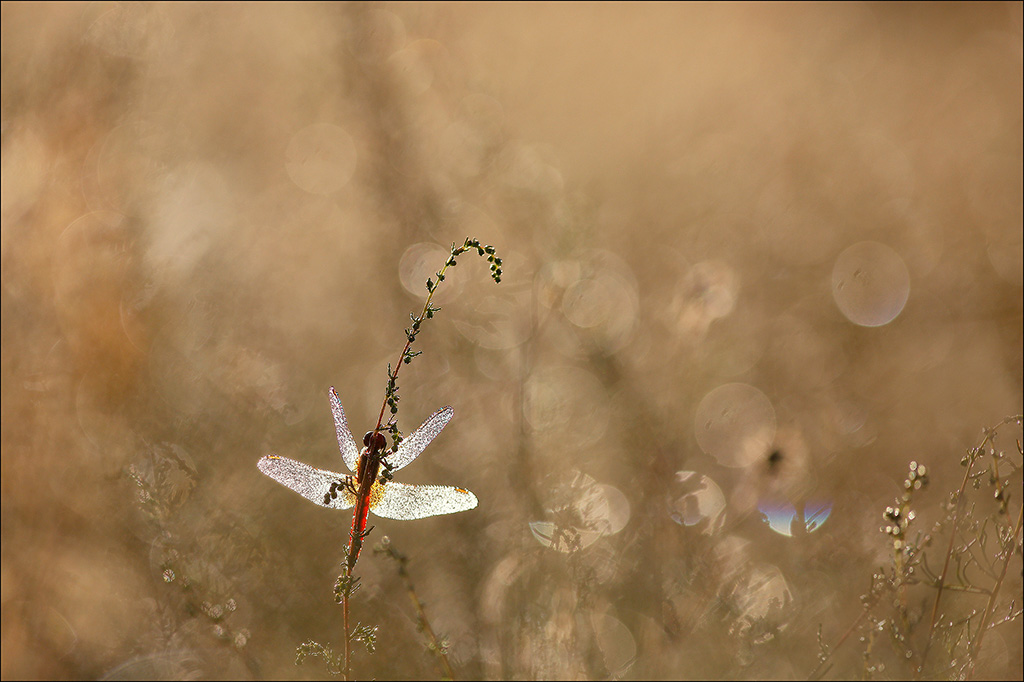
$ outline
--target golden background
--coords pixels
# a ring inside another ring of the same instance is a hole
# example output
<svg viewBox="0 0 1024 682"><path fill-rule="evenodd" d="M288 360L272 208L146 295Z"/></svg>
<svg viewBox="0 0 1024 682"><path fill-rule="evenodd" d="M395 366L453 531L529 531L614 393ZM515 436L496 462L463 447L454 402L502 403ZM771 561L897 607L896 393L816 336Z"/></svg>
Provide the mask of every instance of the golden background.
<svg viewBox="0 0 1024 682"><path fill-rule="evenodd" d="M818 664L819 641L837 650L826 676L905 676L925 645L921 627L903 644L867 637L859 599L893 558L892 541L878 530L914 459L929 466L931 485L913 499L926 533L963 476L959 461L983 430L1022 410L1022 5L326 4L2 4L2 666L3 678L324 678L319 660L294 667L295 646L309 639L340 648L342 624L331 590L345 551L350 514L317 508L260 474L255 461L269 452L341 470L326 391L336 386L357 438L373 424L411 312L421 309L425 280L467 234L497 247L505 277L496 287L482 259L465 254L436 295L443 310L426 325L399 380L406 433L443 404L455 407L453 423L397 480L465 486L481 499L476 511L416 521L376 521L359 564L353 619L379 627L377 654L356 654L357 678L438 677L394 564L370 549L386 534L403 555L434 631L445 634L456 678L806 678ZM1021 617L988 633L978 675L1020 678ZM1009 523L1020 513L1019 422L996 440L1017 468L1011 479ZM761 521L784 509L824 512L810 528ZM935 592L918 585L907 618L927 623ZM925 677L957 674L954 653L933 653ZM1022 603L1019 548L1000 594ZM952 619L976 608L967 592L944 600ZM543 539L567 528L579 544L552 549ZM1000 518L983 486L976 518Z"/></svg>

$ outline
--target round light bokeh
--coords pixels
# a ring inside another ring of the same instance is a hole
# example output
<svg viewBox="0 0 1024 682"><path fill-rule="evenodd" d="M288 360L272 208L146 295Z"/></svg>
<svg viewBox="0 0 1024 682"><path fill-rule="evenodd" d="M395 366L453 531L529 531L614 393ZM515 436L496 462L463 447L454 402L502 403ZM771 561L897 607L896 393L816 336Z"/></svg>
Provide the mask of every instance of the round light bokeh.
<svg viewBox="0 0 1024 682"><path fill-rule="evenodd" d="M500 137L504 126L504 108L501 101L489 95L474 93L465 96L460 104L462 117L485 137L496 139Z"/></svg>
<svg viewBox="0 0 1024 682"><path fill-rule="evenodd" d="M454 320L455 328L466 338L479 347L494 350L505 350L515 347L527 340L531 332L528 314L522 314L530 305L529 292L518 292L486 295L479 298L474 306L473 315Z"/></svg>
<svg viewBox="0 0 1024 682"><path fill-rule="evenodd" d="M292 181L302 189L312 194L323 195L332 194L348 184L355 171L357 154L353 138L339 126L327 123L316 123L302 129L291 138L285 153L286 159L285 168Z"/></svg>
<svg viewBox="0 0 1024 682"><path fill-rule="evenodd" d="M865 241L853 245L844 250L836 260L832 275L832 293L837 306L850 321L865 327L875 327L884 325L895 319L902 311L908 299L910 290L910 276L903 259L892 248L876 242Z"/></svg>
<svg viewBox="0 0 1024 682"><path fill-rule="evenodd" d="M671 485L668 500L669 513L672 520L681 525L691 527L702 525L702 533L709 535L720 529L724 521L725 498L720 488L711 478L693 471L678 471Z"/></svg>
<svg viewBox="0 0 1024 682"><path fill-rule="evenodd" d="M690 336L700 336L704 334L711 323L732 313L738 297L739 281L736 271L727 264L717 261L706 261L694 265L682 280L672 304L672 310L676 315L676 323L681 333Z"/></svg>
<svg viewBox="0 0 1024 682"><path fill-rule="evenodd" d="M583 447L597 442L607 429L610 408L606 402L585 405L579 401L579 396L601 395L602 385L595 375L583 369L569 366L542 368L531 374L525 383L523 411L526 421L539 437L565 445L567 433L571 433L573 447Z"/></svg>
<svg viewBox="0 0 1024 682"><path fill-rule="evenodd" d="M362 19L365 25L355 38L353 54L359 61L367 63L382 62L407 43L408 33L402 18L393 12L383 9L368 9Z"/></svg>
<svg viewBox="0 0 1024 682"><path fill-rule="evenodd" d="M793 614L794 599L787 581L779 568L769 564L756 564L747 567L745 580L738 581L733 595L739 615L736 623L742 631L766 621L774 625L780 630L785 628L789 619ZM769 639L773 636L770 627L760 635Z"/></svg>
<svg viewBox="0 0 1024 682"><path fill-rule="evenodd" d="M551 490L548 498L552 506L548 511L551 520L529 522L529 527L536 540L546 547L567 553L584 549L594 543L601 537L619 532L627 524L630 514L629 502L615 486L598 484L592 477L577 471L572 473L569 478L558 484Z"/></svg>
<svg viewBox="0 0 1024 682"><path fill-rule="evenodd" d="M741 383L732 383L718 387L707 394L701 401L696 411L695 422L695 435L702 450L724 466L733 467L743 467L756 461L775 439L776 421L774 408L766 396L755 387Z"/></svg>
<svg viewBox="0 0 1024 682"><path fill-rule="evenodd" d="M422 94L430 88L433 82L435 75L426 57L433 45L441 46L436 41L426 40L417 40L394 52L388 57L387 62L392 78L398 87L408 95L415 96Z"/></svg>
<svg viewBox="0 0 1024 682"><path fill-rule="evenodd" d="M554 154L550 147L517 143L506 145L496 161L503 172L504 181L514 187L533 191L540 195L552 195L562 192L565 184L561 171L552 163Z"/></svg>
<svg viewBox="0 0 1024 682"><path fill-rule="evenodd" d="M146 261L152 269L154 278L161 286L184 287L209 251L214 248L221 236L232 231L237 211L232 199L232 191L223 174L210 164L194 163L169 170L153 183L155 190L152 204L154 211L152 219L147 222Z"/></svg>
<svg viewBox="0 0 1024 682"><path fill-rule="evenodd" d="M426 283L428 279L436 280L436 274L444 265L450 255L450 251L434 243L423 242L412 245L405 250L399 262L399 277L403 286L410 294L421 299L427 295ZM432 302L441 303L455 299L462 288L460 278L446 278L445 285L438 288Z"/></svg>
<svg viewBox="0 0 1024 682"><path fill-rule="evenodd" d="M178 151L160 128L150 123L136 120L129 120L108 133L95 150L95 174L83 177L83 190L92 205L131 213L133 207L152 200L169 168L176 165Z"/></svg>
<svg viewBox="0 0 1024 682"><path fill-rule="evenodd" d="M616 254L603 250L590 250L580 254L578 259L550 264L537 274L536 282L544 305L552 305L561 294L561 310L566 319L576 327L585 330L589 337L606 352L611 353L621 350L634 338L639 322L639 297L637 283L631 268Z"/></svg>
<svg viewBox="0 0 1024 682"><path fill-rule="evenodd" d="M625 527L631 516L631 507L627 497L621 490L614 486L609 484L598 484L604 496L608 510L608 533L611 534L617 533Z"/></svg>
<svg viewBox="0 0 1024 682"><path fill-rule="evenodd" d="M437 160L454 175L461 178L469 178L477 176L483 171L488 140L477 130L463 121L452 121L444 130L437 141Z"/></svg>

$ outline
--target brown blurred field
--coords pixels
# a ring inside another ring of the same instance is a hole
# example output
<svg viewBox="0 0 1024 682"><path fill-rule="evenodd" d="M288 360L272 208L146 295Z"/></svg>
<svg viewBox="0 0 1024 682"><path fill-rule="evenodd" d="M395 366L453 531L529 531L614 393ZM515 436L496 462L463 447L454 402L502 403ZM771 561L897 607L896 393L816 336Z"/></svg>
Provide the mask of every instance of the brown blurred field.
<svg viewBox="0 0 1024 682"><path fill-rule="evenodd" d="M869 629L859 599L893 560L892 541L878 530L914 460L930 467L930 486L914 495L918 531L930 532L962 479L961 456L1022 403L1022 4L863 5L485 4L2 4L2 678L327 678L320 660L294 667L295 646L310 639L340 648L343 625L332 595L351 515L317 508L259 473L255 462L269 452L340 470L327 390L336 386L357 437L373 424L409 316L422 307L425 280L467 234L497 247L506 275L496 287L482 259L465 255L437 294L442 310L416 341L423 355L402 370L400 426L408 432L443 404L455 407L453 423L398 480L466 486L481 499L476 511L415 521L377 521L357 568L363 587L352 602L354 620L378 626L378 653L356 655L357 678L438 678L394 563L369 549L386 535L403 555L434 631L445 634L456 678L807 678L819 662L819 641L835 650L824 677L905 678L923 655L935 590L914 586L904 616ZM1022 655L1020 535L998 600L1018 615L987 633L974 675L1020 680ZM1000 515L985 480L972 495L972 518L1020 528L1020 425L1008 424L995 443L1007 453L1010 506ZM956 642L935 641L924 678L962 675ZM813 528L763 523L765 512L826 509ZM985 604L963 590L943 598L943 618L962 619ZM574 549L548 547L544 535L576 530ZM946 549L937 542L925 550L934 571ZM978 570L964 584L985 587L994 577ZM906 628L907 640L893 644L892 624Z"/></svg>

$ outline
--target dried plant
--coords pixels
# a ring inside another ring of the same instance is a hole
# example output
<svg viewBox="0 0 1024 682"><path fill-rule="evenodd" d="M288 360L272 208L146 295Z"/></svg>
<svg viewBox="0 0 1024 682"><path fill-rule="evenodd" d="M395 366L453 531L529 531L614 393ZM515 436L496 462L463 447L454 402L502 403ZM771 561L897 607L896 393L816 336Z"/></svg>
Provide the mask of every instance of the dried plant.
<svg viewBox="0 0 1024 682"><path fill-rule="evenodd" d="M921 491L930 481L926 466L912 461L900 498L884 510L882 532L891 538L891 567L874 573L870 591L862 597L864 608L858 619L832 648L819 641L819 663L810 677L816 678L828 672L836 649L856 632L863 646L861 675L866 678L897 676L931 679L940 678L971 679L984 661L981 648L988 631L1021 620L1021 583L1017 579L1013 593L1006 596L1007 576L1011 563L1021 561L1021 505L1010 490L1020 491L1023 447L1017 439L1009 452L995 444L1001 428L1011 425L1021 426L1022 417L1017 414L984 431L983 440L960 460L965 472L960 486L942 505L942 517L927 531L911 532L922 506ZM941 569L929 563L929 553L940 552ZM949 593L961 594L963 599L950 600Z"/></svg>

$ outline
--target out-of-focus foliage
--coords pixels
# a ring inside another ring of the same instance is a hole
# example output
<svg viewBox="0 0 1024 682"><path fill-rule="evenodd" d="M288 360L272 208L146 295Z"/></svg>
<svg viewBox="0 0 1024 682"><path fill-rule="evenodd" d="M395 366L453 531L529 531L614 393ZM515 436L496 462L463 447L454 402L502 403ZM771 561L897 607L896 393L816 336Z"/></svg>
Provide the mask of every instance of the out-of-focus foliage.
<svg viewBox="0 0 1024 682"><path fill-rule="evenodd" d="M411 313L422 307L425 281L467 234L496 246L505 261L501 287L494 287L482 259L461 260L433 301L443 308L416 343L422 355L401 374L401 427L407 432L443 404L455 407L454 421L400 480L466 486L481 500L475 511L416 521L378 521L366 549L387 535L457 678L807 677L827 650L826 676L909 676L928 650L925 677L964 670L966 654L978 677L1019 677L1022 659L1020 543L1007 538L1021 509L1019 421L1004 426L996 443L1010 464L997 478L1005 499L981 496L957 518L957 544L979 538L963 584L990 590L1002 556L1010 552L999 604L1015 599L1018 616L989 630L978 653L955 640L978 595L948 590L929 646L934 590L901 592L891 538L878 529L913 460L928 467L929 488L913 495L917 529L947 538L963 457L982 429L1022 410L1022 5L513 5L8 3L2 4L2 671L4 678L324 677L322 660L294 667L296 646L314 639L337 652L341 622L331 591L344 555L350 516L313 506L260 474L255 461L269 452L340 469L326 389L336 385L355 433L373 424ZM366 550L351 615L375 635L376 653L356 656L358 678L427 678L441 675L394 561ZM860 602L881 590L882 574L901 598L896 621ZM920 566L937 575L947 550L930 545Z"/></svg>

